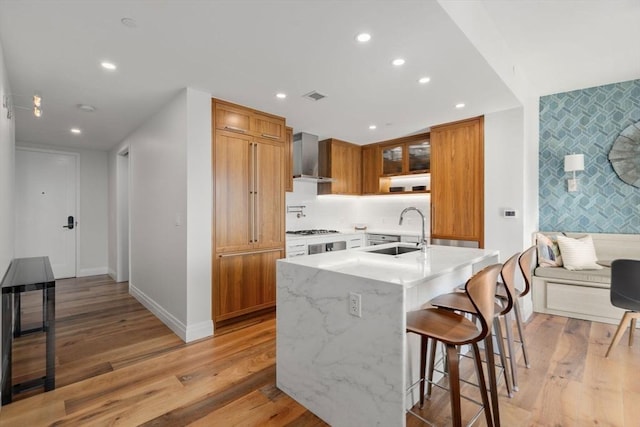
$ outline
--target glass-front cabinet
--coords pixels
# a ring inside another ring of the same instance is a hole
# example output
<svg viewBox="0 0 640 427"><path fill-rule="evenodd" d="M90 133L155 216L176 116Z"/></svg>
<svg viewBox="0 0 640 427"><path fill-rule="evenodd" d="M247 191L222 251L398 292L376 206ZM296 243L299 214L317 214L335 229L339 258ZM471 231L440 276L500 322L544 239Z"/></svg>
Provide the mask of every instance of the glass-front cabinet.
<svg viewBox="0 0 640 427"><path fill-rule="evenodd" d="M421 173L428 173L430 168L430 143L428 139L424 139L416 141L390 145L381 147L382 167L382 176L388 176Z"/></svg>
<svg viewBox="0 0 640 427"><path fill-rule="evenodd" d="M403 173L404 154L405 148L404 143L403 145L387 147L382 149L383 171L383 175L394 175Z"/></svg>
<svg viewBox="0 0 640 427"><path fill-rule="evenodd" d="M430 145L429 141L425 141L421 142L407 144L408 158L409 162L408 169L408 173L423 173L430 170Z"/></svg>

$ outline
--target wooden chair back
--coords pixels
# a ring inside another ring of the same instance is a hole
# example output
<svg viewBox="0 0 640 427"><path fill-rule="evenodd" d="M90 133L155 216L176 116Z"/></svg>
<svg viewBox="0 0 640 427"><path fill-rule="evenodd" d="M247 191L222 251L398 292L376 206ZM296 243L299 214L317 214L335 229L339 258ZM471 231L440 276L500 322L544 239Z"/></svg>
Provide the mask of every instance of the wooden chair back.
<svg viewBox="0 0 640 427"><path fill-rule="evenodd" d="M481 340L487 337L491 332L491 326L494 318L495 310L495 301L496 285L498 276L503 264L495 264L487 267L477 273L467 281L465 289L475 309L481 325L480 333L477 339Z"/></svg>
<svg viewBox="0 0 640 427"><path fill-rule="evenodd" d="M536 246L534 245L529 248L522 253L518 261L522 275L523 275L525 287L519 296L521 297L527 295L530 291L531 287L533 270L536 264Z"/></svg>
<svg viewBox="0 0 640 427"><path fill-rule="evenodd" d="M503 315L509 312L513 309L515 299L517 298L515 287L515 277L516 267L518 264L520 253L518 252L505 261L500 272L500 275L506 291L507 297L507 301L500 314Z"/></svg>

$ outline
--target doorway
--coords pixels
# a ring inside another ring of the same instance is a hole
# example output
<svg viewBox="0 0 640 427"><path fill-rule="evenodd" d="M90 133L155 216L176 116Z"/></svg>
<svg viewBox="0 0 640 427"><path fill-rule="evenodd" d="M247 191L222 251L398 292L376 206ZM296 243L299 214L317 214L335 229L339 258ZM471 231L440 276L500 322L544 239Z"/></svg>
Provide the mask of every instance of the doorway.
<svg viewBox="0 0 640 427"><path fill-rule="evenodd" d="M15 257L48 256L56 279L75 277L77 265L78 186L79 182L78 173L79 155L75 153L16 147L15 158Z"/></svg>
<svg viewBox="0 0 640 427"><path fill-rule="evenodd" d="M129 258L130 260L129 251L130 246L129 231L129 159L129 148L127 147L118 153L116 166L117 170L117 249L116 282L123 282L129 280Z"/></svg>

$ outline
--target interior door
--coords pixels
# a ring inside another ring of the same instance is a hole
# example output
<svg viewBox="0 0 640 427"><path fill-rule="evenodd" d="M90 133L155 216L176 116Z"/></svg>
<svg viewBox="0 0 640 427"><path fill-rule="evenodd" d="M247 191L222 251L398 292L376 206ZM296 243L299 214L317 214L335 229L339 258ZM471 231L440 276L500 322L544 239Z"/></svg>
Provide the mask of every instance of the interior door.
<svg viewBox="0 0 640 427"><path fill-rule="evenodd" d="M55 279L76 277L76 197L78 157L72 154L41 151L17 148L15 167L15 257L49 256Z"/></svg>

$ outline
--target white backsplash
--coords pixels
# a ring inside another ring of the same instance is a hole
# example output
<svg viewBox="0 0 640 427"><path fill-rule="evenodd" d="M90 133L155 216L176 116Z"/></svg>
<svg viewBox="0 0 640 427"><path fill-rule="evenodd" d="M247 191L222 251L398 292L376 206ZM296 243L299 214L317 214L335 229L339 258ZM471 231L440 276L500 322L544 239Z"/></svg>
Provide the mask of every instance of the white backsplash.
<svg viewBox="0 0 640 427"><path fill-rule="evenodd" d="M286 213L286 230L292 230L311 229L315 228L336 229L340 231L354 231L355 225L366 225L368 230L384 232L396 232L420 234L421 224L421 217L416 212L409 212L406 216L402 226L398 226L399 216L403 209L410 206L418 207L426 216L427 224L427 234L429 234L430 215L430 198L428 194L412 195L366 196L317 196L317 184L312 182L294 181L294 192L286 193L286 206L304 205L304 217L298 218L296 213Z"/></svg>

